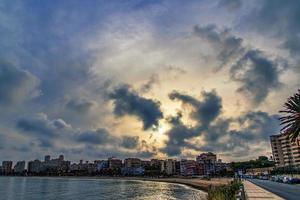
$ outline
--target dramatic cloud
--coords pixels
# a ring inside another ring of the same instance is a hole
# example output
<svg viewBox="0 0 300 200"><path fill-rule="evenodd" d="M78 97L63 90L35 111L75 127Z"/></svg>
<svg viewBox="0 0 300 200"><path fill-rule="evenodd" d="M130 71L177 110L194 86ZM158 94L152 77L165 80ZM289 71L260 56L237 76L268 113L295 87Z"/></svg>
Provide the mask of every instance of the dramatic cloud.
<svg viewBox="0 0 300 200"><path fill-rule="evenodd" d="M117 116L131 115L136 116L143 122L143 126L144 130L157 127L158 125L158 121L163 118L163 114L160 109L160 103L156 101L139 96L136 92L132 90L127 86L124 85L116 89L110 94L110 98L114 101L114 114Z"/></svg>
<svg viewBox="0 0 300 200"><path fill-rule="evenodd" d="M230 11L234 11L236 9L240 8L242 5L242 0L220 0L219 5L221 7L225 7Z"/></svg>
<svg viewBox="0 0 300 200"><path fill-rule="evenodd" d="M281 86L281 82L279 81L280 65L275 61L270 60L265 57L261 51L257 50L250 50L231 67L230 71L231 79L241 83L241 87L239 87L237 91L242 93L253 102L256 104L263 102L264 100L271 91L272 90L277 89Z"/></svg>
<svg viewBox="0 0 300 200"><path fill-rule="evenodd" d="M125 148L129 149L133 149L137 147L139 143L139 137L137 136L124 136L122 137L121 146L123 146Z"/></svg>
<svg viewBox="0 0 300 200"><path fill-rule="evenodd" d="M71 128L71 126L69 125L61 119L51 120L48 119L47 115L43 114L39 114L37 115L32 117L20 118L17 122L16 127L25 133L29 136L32 136L41 142L40 143L41 147L49 147L53 146L53 142L56 137L60 135L58 134L63 131L65 129Z"/></svg>
<svg viewBox="0 0 300 200"><path fill-rule="evenodd" d="M171 128L167 133L168 139L165 143L165 147L160 150L170 156L174 156L181 155L184 149L190 149L198 151L230 152L235 153L240 156L247 156L251 148L254 149L258 147L252 147L258 143L268 143L270 135L278 133L279 129L278 116L259 111L246 113L238 117L232 118L226 118L221 116L222 103L221 98L217 95L215 91L210 92L202 92L203 101L201 101L191 96L174 92L168 96L173 100L177 99L181 101L185 104L189 104L194 108L189 116L198 122L195 126L185 125L182 121L182 115L180 112L175 116L167 118ZM194 143L197 137L201 137L201 143Z"/></svg>
<svg viewBox="0 0 300 200"><path fill-rule="evenodd" d="M200 101L193 97L188 95L182 94L178 92L174 91L169 96L171 100L181 100L184 104L188 104L193 107L193 111L191 112L190 117L197 121L197 125L193 127L188 127L182 123L182 116L179 112L176 117L171 117L167 120L172 127L167 133L168 139L166 142L166 147L161 150L171 156L180 155L182 147L188 146L186 140L201 135L202 131L208 129L209 125L220 115L222 107L222 101L215 91L209 92L202 92L203 101Z"/></svg>
<svg viewBox="0 0 300 200"><path fill-rule="evenodd" d="M198 149L204 151L209 151L213 149L216 151L224 152L229 151L235 152L245 149L244 156L249 153L250 147L258 143L267 143L269 140L269 136L279 132L278 116L274 115L270 115L264 112L259 111L257 112L250 112L236 118L224 119L219 119L217 122L204 132L204 137L205 145L204 145Z"/></svg>
<svg viewBox="0 0 300 200"><path fill-rule="evenodd" d="M249 29L258 31L259 33L268 34L268 36L273 36L283 39L282 47L286 49L290 52L291 56L297 59L300 59L299 55L300 51L300 23L299 19L300 15L299 12L300 6L300 2L297 0L291 0L287 2L279 0L267 0L263 1L257 1L258 4L252 12L250 12L240 21L243 23L247 20L247 25L242 23L241 26ZM298 70L300 68L297 66Z"/></svg>
<svg viewBox="0 0 300 200"><path fill-rule="evenodd" d="M37 85L38 87L39 82L38 78L37 78L29 72L16 67L13 65L6 63L1 62L0 65L0 105L12 105L17 104L27 99L30 99L37 96L38 94Z"/></svg>
<svg viewBox="0 0 300 200"><path fill-rule="evenodd" d="M228 28L220 31L217 29L216 25L213 24L202 27L196 26L194 28L194 34L199 37L203 39L207 42L215 49L217 54L217 58L221 63L219 67L219 68L223 67L228 64L230 65L233 62L244 53L245 49L242 45L243 40L240 38L233 36Z"/></svg>
<svg viewBox="0 0 300 200"><path fill-rule="evenodd" d="M258 105L263 102L271 91L278 89L281 84L279 77L280 72L287 68L286 60L280 59L273 59L268 57L261 51L257 49L247 48L243 45L243 40L231 34L228 29L218 31L216 25L209 25L204 27L199 27L197 25L194 29L195 34L209 43L217 53L217 59L221 61L221 67L229 65L230 69L230 76L232 80L241 84L237 91L241 93L255 105Z"/></svg>
<svg viewBox="0 0 300 200"><path fill-rule="evenodd" d="M70 160L81 159L103 159L110 156L147 158L154 157L163 158L167 155L192 158L196 154L209 150L224 155L226 161L235 160L237 155L244 159L269 151L268 136L277 133L278 124L273 113L277 113L286 97L292 94L299 85L299 76L290 69L300 63L299 14L300 3L296 0L285 2L279 0L249 1L242 0L194 1L124 1L50 1L46 3L34 0L18 1L0 1L0 61L0 99L0 145L2 158L14 160L36 158L50 152L54 154L65 153ZM210 91L213 87L217 91L203 92L199 97L194 95L196 90ZM243 99L250 102L251 108Z"/></svg>
<svg viewBox="0 0 300 200"><path fill-rule="evenodd" d="M222 102L221 98L217 95L215 91L209 92L202 92L203 101L199 101L193 97L188 95L180 94L179 92L175 91L168 95L171 100L179 100L183 102L185 104L189 104L194 107L194 112L191 113L191 117L202 124L202 126L207 126L211 122L220 114L222 106Z"/></svg>
<svg viewBox="0 0 300 200"><path fill-rule="evenodd" d="M76 140L79 142L87 143L92 144L99 144L97 145L109 143L113 141L114 139L106 129L105 129L102 128L95 131L83 132L78 135Z"/></svg>
<svg viewBox="0 0 300 200"><path fill-rule="evenodd" d="M67 102L66 107L68 109L79 113L82 114L88 113L96 104L96 102L84 99L78 99L74 100L76 99L71 99L71 100Z"/></svg>
<svg viewBox="0 0 300 200"><path fill-rule="evenodd" d="M150 91L153 87L154 85L159 83L159 78L158 74L152 74L150 78L146 83L141 86L140 91L142 93L146 93Z"/></svg>
<svg viewBox="0 0 300 200"><path fill-rule="evenodd" d="M161 149L161 150L169 156L177 156L181 154L182 150L183 147L187 146L186 139L192 138L200 135L200 132L197 131L198 127L196 128L190 128L184 125L181 120L181 115L179 112L178 116L169 118L168 120L170 124L173 127L165 134L168 136L168 140L165 143L165 147Z"/></svg>

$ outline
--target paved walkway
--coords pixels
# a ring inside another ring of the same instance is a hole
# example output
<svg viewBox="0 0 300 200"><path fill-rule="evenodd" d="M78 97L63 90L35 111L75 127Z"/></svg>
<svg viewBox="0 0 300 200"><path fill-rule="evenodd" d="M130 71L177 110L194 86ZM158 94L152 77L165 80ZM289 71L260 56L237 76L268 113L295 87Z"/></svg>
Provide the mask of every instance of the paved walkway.
<svg viewBox="0 0 300 200"><path fill-rule="evenodd" d="M248 181L243 181L245 192L248 200L282 200L284 199L280 197L258 186Z"/></svg>

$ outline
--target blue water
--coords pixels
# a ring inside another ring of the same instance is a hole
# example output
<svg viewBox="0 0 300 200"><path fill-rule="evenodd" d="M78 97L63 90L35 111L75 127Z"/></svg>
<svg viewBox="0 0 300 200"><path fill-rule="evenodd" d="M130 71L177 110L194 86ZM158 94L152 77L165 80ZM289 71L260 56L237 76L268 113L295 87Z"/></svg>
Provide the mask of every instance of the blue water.
<svg viewBox="0 0 300 200"><path fill-rule="evenodd" d="M157 182L145 181L116 180L108 179L78 178L66 178L32 177L0 177L0 200L78 200L147 200L172 200L177 199L198 200L202 200L206 199L206 193L199 190L196 190L189 187L177 184Z"/></svg>

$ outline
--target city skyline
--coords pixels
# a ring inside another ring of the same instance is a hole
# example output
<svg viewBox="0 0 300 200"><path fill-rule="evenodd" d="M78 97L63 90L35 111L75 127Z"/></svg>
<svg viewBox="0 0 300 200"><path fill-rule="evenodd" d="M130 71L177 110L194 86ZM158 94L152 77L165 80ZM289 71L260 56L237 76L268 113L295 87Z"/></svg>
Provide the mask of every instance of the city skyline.
<svg viewBox="0 0 300 200"><path fill-rule="evenodd" d="M25 2L15 1L1 1L0 6L0 50L0 160L28 160L37 158L41 155L64 155L72 161L77 161L83 158L90 160L115 156L122 159L126 157L136 157L147 160L154 158L192 158L204 152L213 152L226 162L254 159L261 155L271 156L270 136L280 133L279 111L288 97L295 93L300 86L299 65L300 35L298 11L300 7L299 1L291 0L289 4L279 0L255 0L250 2L238 0L167 1L87 1L62 1L40 2L29 0Z"/></svg>
<svg viewBox="0 0 300 200"><path fill-rule="evenodd" d="M186 159L177 160L175 159L159 159L143 160L139 158L133 158L131 157L123 159L112 157L104 159L98 159L91 162L87 160L82 159L78 162L72 162L65 159L64 155L60 155L56 158L53 158L49 155L45 155L43 160L37 159L27 161L19 161L15 162L11 161L2 161L2 165L0 167L0 175L9 176L7 175L30 176L50 175L55 176L65 176L72 175L70 176L102 175L111 176L115 175L130 176L158 176L162 175L164 176L181 175L185 176L200 175L216 175L222 173L232 174L233 169L226 163L222 162L222 159L217 159L217 155L211 152L199 154L196 158L190 160Z"/></svg>

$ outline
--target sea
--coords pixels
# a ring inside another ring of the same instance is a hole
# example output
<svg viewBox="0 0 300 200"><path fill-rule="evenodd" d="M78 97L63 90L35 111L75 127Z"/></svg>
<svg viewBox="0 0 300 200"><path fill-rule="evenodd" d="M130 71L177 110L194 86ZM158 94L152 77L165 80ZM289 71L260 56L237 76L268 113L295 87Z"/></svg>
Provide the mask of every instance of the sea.
<svg viewBox="0 0 300 200"><path fill-rule="evenodd" d="M186 200L203 200L207 199L207 194L204 192L184 185L178 184L148 181L125 180L119 179L107 179L75 177L62 177L64 178L56 177L12 177L0 176L0 200Z"/></svg>

